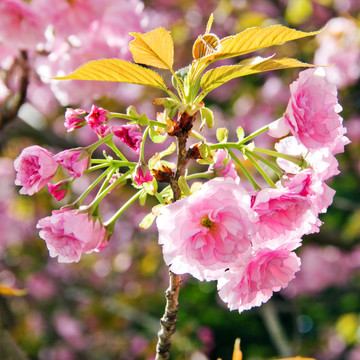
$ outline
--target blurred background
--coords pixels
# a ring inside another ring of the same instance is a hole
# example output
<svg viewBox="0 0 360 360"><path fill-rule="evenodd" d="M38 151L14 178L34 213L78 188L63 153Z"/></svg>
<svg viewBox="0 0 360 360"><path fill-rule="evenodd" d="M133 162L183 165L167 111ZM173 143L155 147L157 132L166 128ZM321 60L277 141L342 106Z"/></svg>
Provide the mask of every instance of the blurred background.
<svg viewBox="0 0 360 360"><path fill-rule="evenodd" d="M287 289L274 295L267 304L243 313L230 312L217 296L215 282L204 282L185 276L180 295L179 320L170 359L231 359L235 338L240 337L245 360L259 360L297 355L324 360L360 360L360 197L359 186L360 164L360 0L187 0L183 1L161 0L150 1L130 0L0 0L0 285L27 290L27 295L15 297L0 295L0 327L7 330L29 359L50 360L110 360L153 359L158 330L165 303L163 292L168 287L168 273L163 261L154 224L148 231L139 229L138 224L155 203L148 202L144 208L134 204L119 220L108 248L98 254L85 255L78 264L61 264L50 258L44 241L37 236L36 221L78 197L94 179L90 176L77 179L65 199L58 204L45 189L32 197L20 196L14 182L13 161L24 147L37 144L55 153L67 148L86 145L96 140L96 135L86 127L68 134L63 124L66 107L89 109L93 103L110 111L123 112L131 104L151 118L161 109L152 105L153 98L163 96L160 92L135 85L96 82L54 81L49 78L70 73L86 61L102 58L119 58L132 61L127 45L132 38L127 32L143 32L162 26L170 30L175 42L175 69L192 62L191 47L198 35L204 33L209 14L214 13L212 32L222 37L237 33L248 27L281 24L308 32L326 27L318 36L293 42L258 53L264 56L276 53L278 57L293 57L306 62L333 66L326 68L327 79L338 86L342 114L351 142L338 158L341 172L329 185L337 191L333 204L321 218L324 223L319 234L305 237L298 253L302 260L302 268ZM273 72L236 79L210 93L206 103L215 113L215 127L242 128L248 133L280 117L285 110L289 97L289 86L297 77L299 69ZM130 186L115 190L102 206L103 218L109 218L134 190ZM261 140L267 146L272 146L272 140L265 135Z"/></svg>

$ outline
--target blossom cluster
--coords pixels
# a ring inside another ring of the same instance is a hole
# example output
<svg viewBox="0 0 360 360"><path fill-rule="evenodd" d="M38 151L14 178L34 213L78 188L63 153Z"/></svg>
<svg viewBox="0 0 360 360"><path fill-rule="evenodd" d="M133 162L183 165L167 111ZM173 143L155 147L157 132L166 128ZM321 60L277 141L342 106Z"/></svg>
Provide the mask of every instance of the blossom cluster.
<svg viewBox="0 0 360 360"><path fill-rule="evenodd" d="M218 280L219 295L230 308L242 311L267 301L274 292L286 287L300 267L300 259L293 251L300 246L302 235L318 232L322 223L318 217L320 213L324 213L332 202L335 191L324 182L338 173L337 162L334 155L344 151L344 147L348 142L339 112L341 108L337 100L336 86L330 84L313 70L302 71L297 81L290 86L291 96L284 117L270 125L270 136L282 137L288 133L292 134L282 139L275 145L278 152L278 165L284 171L281 178L274 186L250 191L233 175L233 165L231 161L222 167L225 150L220 150L219 159L211 168L218 168L218 174L225 178L216 178L204 184L200 190L193 194L163 208L157 219L157 225L159 232L159 242L163 247L164 259L174 273L181 274L188 273L201 280ZM282 153L302 159L302 164L297 164L281 157Z"/></svg>

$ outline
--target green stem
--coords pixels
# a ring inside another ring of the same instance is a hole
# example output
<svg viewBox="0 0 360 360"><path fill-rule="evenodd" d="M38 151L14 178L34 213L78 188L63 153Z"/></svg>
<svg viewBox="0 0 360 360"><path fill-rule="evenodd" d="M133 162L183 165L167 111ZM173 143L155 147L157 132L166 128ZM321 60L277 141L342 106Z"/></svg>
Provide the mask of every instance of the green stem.
<svg viewBox="0 0 360 360"><path fill-rule="evenodd" d="M120 113L111 112L110 115L110 119L115 118L121 118L125 120L136 121L137 119L137 118L132 116Z"/></svg>
<svg viewBox="0 0 360 360"><path fill-rule="evenodd" d="M128 175L134 170L132 169L129 170L119 178L112 184L105 189L99 194L98 195L88 207L88 208L91 214L94 210L95 210L97 206L104 197L120 183L124 180L125 180Z"/></svg>
<svg viewBox="0 0 360 360"><path fill-rule="evenodd" d="M158 193L156 193L155 196L159 202L160 204L164 204L164 200L162 196Z"/></svg>
<svg viewBox="0 0 360 360"><path fill-rule="evenodd" d="M104 177L106 177L111 170L111 168L110 168L105 171L89 186L79 198L75 201L74 206L79 208L83 201L86 197L96 186Z"/></svg>
<svg viewBox="0 0 360 360"><path fill-rule="evenodd" d="M142 189L141 189L120 208L108 221L104 223L104 226L108 228L108 229L112 228L115 224L116 221L121 214L138 198L139 198L144 190Z"/></svg>
<svg viewBox="0 0 360 360"><path fill-rule="evenodd" d="M206 172L202 173L197 173L189 175L185 177L185 180L189 180L199 178L204 178L211 179L215 177L214 173L212 172Z"/></svg>
<svg viewBox="0 0 360 360"><path fill-rule="evenodd" d="M246 137L237 144L241 145L244 144L255 137L268 130L268 125L267 125L263 127L254 132Z"/></svg>
<svg viewBox="0 0 360 360"><path fill-rule="evenodd" d="M111 178L115 172L117 168L113 168L108 174L105 180L98 191L98 192L95 198L99 196L108 185Z"/></svg>
<svg viewBox="0 0 360 360"><path fill-rule="evenodd" d="M250 152L245 149L245 153L248 158L263 177L266 181L271 187L276 188L276 186L272 180L266 172L261 167L253 157L252 157Z"/></svg>
<svg viewBox="0 0 360 360"><path fill-rule="evenodd" d="M110 139L111 141L113 136L115 134L111 133L109 134L103 138L99 139L98 141L91 145L85 148L91 153L98 147L102 144L104 143L108 143Z"/></svg>
<svg viewBox="0 0 360 360"><path fill-rule="evenodd" d="M246 151L251 152L251 156L252 156L258 160L262 162L270 168L278 175L279 179L281 179L283 175L284 172L280 169L280 167L275 164L274 164L255 153L248 150Z"/></svg>
<svg viewBox="0 0 360 360"><path fill-rule="evenodd" d="M85 172L84 170L84 174L100 169L106 167L110 166L109 165L108 163L102 163L104 164L99 164L99 165L88 168Z"/></svg>
<svg viewBox="0 0 360 360"><path fill-rule="evenodd" d="M276 151L265 149L254 147L253 151L256 152L268 155L274 157L276 157L284 159L292 162L300 166L302 166L304 161L303 160L291 155L280 153Z"/></svg>
<svg viewBox="0 0 360 360"><path fill-rule="evenodd" d="M149 132L151 125L148 125L145 130L143 134L142 142L141 144L140 153L139 162L144 162L144 151L146 138Z"/></svg>
<svg viewBox="0 0 360 360"><path fill-rule="evenodd" d="M160 127L165 128L167 127L167 124L157 121L153 120L149 120L149 125L152 126Z"/></svg>
<svg viewBox="0 0 360 360"><path fill-rule="evenodd" d="M121 160L126 161L128 160L126 158L115 145L113 141L113 139L111 139L111 142L107 142L107 144Z"/></svg>
<svg viewBox="0 0 360 360"><path fill-rule="evenodd" d="M228 150L229 154L241 169L244 173L256 191L257 190L261 190L261 187L260 187L252 176L245 167L236 156L229 148Z"/></svg>
<svg viewBox="0 0 360 360"><path fill-rule="evenodd" d="M232 142L229 142L225 143L221 143L209 145L211 150L216 149L227 149L231 148L235 149L240 150L240 147L238 143Z"/></svg>

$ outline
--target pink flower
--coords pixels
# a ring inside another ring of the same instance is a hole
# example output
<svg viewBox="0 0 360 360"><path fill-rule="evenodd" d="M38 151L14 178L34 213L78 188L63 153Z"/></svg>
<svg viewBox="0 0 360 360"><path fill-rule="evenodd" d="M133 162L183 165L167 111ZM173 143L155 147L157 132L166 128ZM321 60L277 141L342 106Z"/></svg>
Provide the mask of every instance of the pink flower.
<svg viewBox="0 0 360 360"><path fill-rule="evenodd" d="M61 181L55 184L48 183L47 185L50 193L57 201L61 201L64 197L69 187L69 181L67 180L63 180L65 181Z"/></svg>
<svg viewBox="0 0 360 360"><path fill-rule="evenodd" d="M289 189L292 193L300 195L305 197L310 200L314 209L315 213L324 213L331 204L336 191L332 189L317 177L315 173L310 169L306 169L293 176L290 176L288 180L283 181L284 186Z"/></svg>
<svg viewBox="0 0 360 360"><path fill-rule="evenodd" d="M95 132L99 126L103 125L109 121L108 116L107 118L108 111L100 107L95 106L97 105L92 105L92 107L90 113L86 116L85 117L86 122Z"/></svg>
<svg viewBox="0 0 360 360"><path fill-rule="evenodd" d="M143 136L140 130L140 127L136 125L122 125L124 126L113 125L111 128L111 132L113 132L116 137L122 142L129 146L134 152L138 154L140 151L141 144Z"/></svg>
<svg viewBox="0 0 360 360"><path fill-rule="evenodd" d="M74 178L82 176L83 172L88 168L89 158L87 153L81 150L72 149L68 149L54 155L54 159L59 165L68 170L70 175Z"/></svg>
<svg viewBox="0 0 360 360"><path fill-rule="evenodd" d="M274 292L286 287L290 281L294 278L294 273L300 269L300 260L293 251L281 247L275 250L263 249L258 252L244 269L236 271L227 271L224 276L218 280L219 295L222 300L227 303L230 310L238 309L239 313L255 306L259 306L270 298Z"/></svg>
<svg viewBox="0 0 360 360"><path fill-rule="evenodd" d="M227 150L219 149L216 151L215 158L215 163L210 165L209 170L222 175L226 178L226 177L230 177L234 179L235 181L239 182L240 180L236 170L235 169L235 165L232 161L232 160L228 158L227 159L228 155L226 151Z"/></svg>
<svg viewBox="0 0 360 360"><path fill-rule="evenodd" d="M24 149L19 156L15 159L14 164L15 170L18 172L15 181L15 185L23 186L19 193L22 194L32 195L37 192L47 184L49 180L53 177L58 167L57 163L53 158L53 154L40 146L34 145Z"/></svg>
<svg viewBox="0 0 360 360"><path fill-rule="evenodd" d="M327 148L323 148L315 150L308 150L304 145L300 144L294 136L289 136L279 141L275 146L276 150L280 153L291 155L304 159L309 164L316 174L318 178L324 181L335 175L339 174L338 163L334 155ZM278 158L277 161L278 165L288 173L292 174L296 174L301 171L301 167L285 159Z"/></svg>
<svg viewBox="0 0 360 360"><path fill-rule="evenodd" d="M67 108L65 114L65 122L64 124L68 132L72 131L85 125L84 115L88 112L82 109L77 109Z"/></svg>
<svg viewBox="0 0 360 360"><path fill-rule="evenodd" d="M250 206L250 197L244 189L235 183L232 178L216 178L203 185L202 189L190 196L162 208L157 220L157 225L159 232L159 243L163 245L163 254L166 263L174 273L181 274L188 273L201 280L212 280L223 274L226 269L243 264L248 262L251 251L251 236L256 230L256 217Z"/></svg>
<svg viewBox="0 0 360 360"><path fill-rule="evenodd" d="M285 115L282 119L288 128L299 141L309 149L314 150L322 148L328 148L333 155L344 151L344 147L349 141L344 135L347 131L342 125L342 117L338 114L342 109L337 100L337 91L335 86L329 83L321 76L317 75L314 69L310 69L300 72L298 79L290 85L291 97L288 104Z"/></svg>
<svg viewBox="0 0 360 360"><path fill-rule="evenodd" d="M136 184L136 185L140 186L144 183L151 182L153 181L153 177L150 172L149 168L145 165L142 165L140 162L135 168L133 180Z"/></svg>
<svg viewBox="0 0 360 360"><path fill-rule="evenodd" d="M276 242L300 238L305 235L319 230L313 227L318 224L317 217L317 212L315 212L309 199L296 193L292 193L289 189L266 188L258 192L253 200L252 208L259 217L258 226L258 233L256 239L256 243L261 243L274 240Z"/></svg>
<svg viewBox="0 0 360 360"><path fill-rule="evenodd" d="M83 253L87 254L95 251L99 251L105 236L105 228L96 220L87 213L82 213L77 210L65 209L52 211L52 215L39 220L37 227L41 229L39 236L45 240L50 256L54 257L58 256L58 261L66 263L74 262L78 262Z"/></svg>

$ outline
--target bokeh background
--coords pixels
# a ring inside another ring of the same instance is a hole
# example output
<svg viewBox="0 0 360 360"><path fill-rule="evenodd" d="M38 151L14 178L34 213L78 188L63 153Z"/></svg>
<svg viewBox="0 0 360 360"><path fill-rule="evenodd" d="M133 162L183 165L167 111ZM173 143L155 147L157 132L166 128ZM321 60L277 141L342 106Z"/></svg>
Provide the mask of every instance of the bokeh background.
<svg viewBox="0 0 360 360"><path fill-rule="evenodd" d="M153 106L151 101L161 93L134 85L49 80L52 76L68 74L86 61L102 58L132 59L127 45L132 38L127 32L143 32L162 26L170 30L175 42L175 67L180 68L190 63L192 43L204 31L209 14L214 13L213 32L222 37L237 33L250 26L267 26L279 23L305 31L313 31L328 25L319 35L260 52L261 56L272 55L294 57L302 61L333 66L326 68L328 80L338 86L342 113L351 143L338 158L341 172L329 185L337 191L333 204L321 218L324 223L319 234L305 237L298 253L302 260L302 269L286 290L278 293L265 305L242 313L230 312L217 296L215 282L200 282L186 275L180 295L179 320L170 359L231 359L234 341L239 336L245 360L261 360L298 354L322 360L360 360L360 197L359 186L360 164L360 0L187 0L183 1L161 0L150 1L130 0L0 0L0 285L28 290L26 295L17 297L0 295L0 327L7 330L29 359L50 360L110 360L153 359L158 330L165 303L163 292L168 287L168 275L157 240L156 227L141 231L138 225L154 204L150 201L143 207L134 204L119 220L108 248L100 253L84 256L78 264L61 264L49 257L44 241L39 238L36 228L37 221L59 207L74 200L91 183L92 177L83 177L75 181L72 190L60 204L44 189L33 197L20 196L14 184L15 174L12 163L24 147L38 144L55 153L67 148L91 144L97 137L87 128L68 134L63 124L66 107L89 109L93 103L112 111L123 112L131 104L151 118L161 109ZM215 126L233 129L242 125L247 133L278 118L285 110L289 96L289 84L297 78L298 70L283 70L234 80L209 94L207 104L215 113ZM135 191L130 186L117 189L102 205L103 217L108 217ZM272 146L272 140L264 135L261 140L267 146Z"/></svg>

